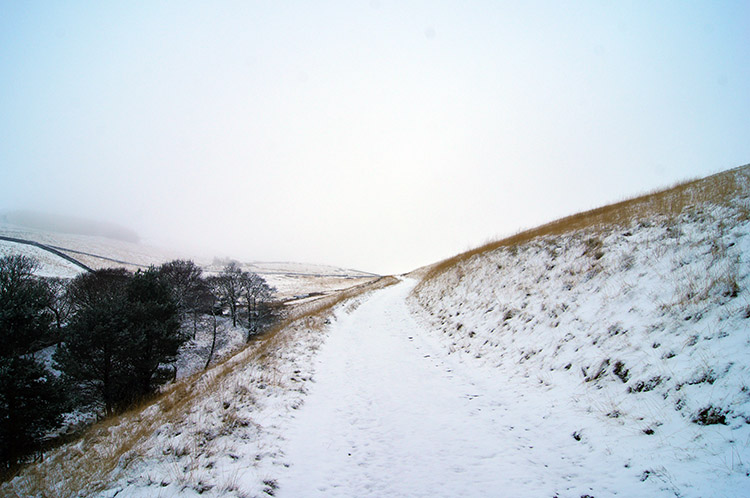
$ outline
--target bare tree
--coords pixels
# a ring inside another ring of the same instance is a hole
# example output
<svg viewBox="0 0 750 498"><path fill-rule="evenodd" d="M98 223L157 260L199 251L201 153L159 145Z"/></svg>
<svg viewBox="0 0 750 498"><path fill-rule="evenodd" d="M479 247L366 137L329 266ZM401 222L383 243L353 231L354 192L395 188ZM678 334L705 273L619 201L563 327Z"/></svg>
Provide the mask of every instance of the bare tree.
<svg viewBox="0 0 750 498"><path fill-rule="evenodd" d="M276 289L270 287L264 278L254 273L243 271L237 262L231 262L224 266L220 274L207 279L207 284L220 303L228 308L232 317L233 328L237 326L240 303L242 300L246 304L248 315L248 339L258 331L259 325L265 318L263 310L267 307L263 306L270 301Z"/></svg>
<svg viewBox="0 0 750 498"><path fill-rule="evenodd" d="M225 277L221 275L207 277L204 282L206 293L202 295L203 299L202 303L205 308L210 310L212 318L212 338L211 347L205 363L204 370L208 368L212 359L215 350L218 328L216 314L217 316L217 308L220 308L223 300L224 282Z"/></svg>
<svg viewBox="0 0 750 498"><path fill-rule="evenodd" d="M233 327L236 327L238 306L242 291L242 286L243 272L237 262L229 262L223 269L217 280L217 290L221 299L229 308L233 323Z"/></svg>
<svg viewBox="0 0 750 498"><path fill-rule="evenodd" d="M73 306L67 292L69 280L57 277L44 278L48 291L48 301L47 308L53 313L58 333L69 318L72 312Z"/></svg>
<svg viewBox="0 0 750 498"><path fill-rule="evenodd" d="M203 370L208 369L208 368L212 359L213 355L215 351L217 335L217 324L216 313L214 308L212 308L212 340L210 350Z"/></svg>
<svg viewBox="0 0 750 498"><path fill-rule="evenodd" d="M202 278L202 269L191 260L174 260L163 264L159 268L159 275L164 278L173 290L174 297L177 303L181 321L188 313L192 313L193 319L193 338L197 331L197 322L198 314L202 301L205 297L205 283Z"/></svg>
<svg viewBox="0 0 750 498"><path fill-rule="evenodd" d="M269 301L273 296L276 289L268 285L265 279L256 273L248 272L243 272L241 280L243 297L245 298L248 312L248 339L257 332L260 319L260 315L259 304Z"/></svg>

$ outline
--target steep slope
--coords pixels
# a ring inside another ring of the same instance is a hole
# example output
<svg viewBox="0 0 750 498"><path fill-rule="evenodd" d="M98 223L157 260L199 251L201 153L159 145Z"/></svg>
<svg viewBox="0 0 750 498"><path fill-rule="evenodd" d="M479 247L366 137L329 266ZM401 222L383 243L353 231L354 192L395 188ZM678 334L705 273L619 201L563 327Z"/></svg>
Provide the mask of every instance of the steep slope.
<svg viewBox="0 0 750 498"><path fill-rule="evenodd" d="M558 403L561 392L572 402L568 427L570 441L592 452L611 455L634 480L654 483L655 488L679 496L745 496L750 489L750 266L750 224L748 220L748 167L742 168L622 205L621 209L640 206L626 214L611 209L607 215L578 218L497 243L435 266L409 299L413 310L438 336L447 350L471 362L493 367L498 381L522 396Z"/></svg>

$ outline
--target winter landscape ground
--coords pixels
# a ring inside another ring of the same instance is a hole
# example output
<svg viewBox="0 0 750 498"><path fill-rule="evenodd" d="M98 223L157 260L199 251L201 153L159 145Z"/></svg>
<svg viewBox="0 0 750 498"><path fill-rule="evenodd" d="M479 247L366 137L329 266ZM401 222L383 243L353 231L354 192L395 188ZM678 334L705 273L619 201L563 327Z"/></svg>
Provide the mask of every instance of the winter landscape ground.
<svg viewBox="0 0 750 498"><path fill-rule="evenodd" d="M377 279L299 306L283 324L214 368L179 379L151 402L95 424L82 437L52 451L0 487L5 496L240 496L435 496L598 497L608 496L737 497L750 495L750 167L746 166L658 193L566 218L400 277Z"/></svg>

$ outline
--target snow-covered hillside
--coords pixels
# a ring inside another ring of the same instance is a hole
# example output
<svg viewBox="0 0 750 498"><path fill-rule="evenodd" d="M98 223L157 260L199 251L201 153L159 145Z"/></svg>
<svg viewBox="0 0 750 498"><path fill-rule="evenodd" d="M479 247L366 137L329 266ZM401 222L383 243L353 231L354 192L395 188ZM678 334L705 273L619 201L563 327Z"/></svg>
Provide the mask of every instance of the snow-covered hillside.
<svg viewBox="0 0 750 498"><path fill-rule="evenodd" d="M569 447L579 446L581 452L599 455L611 468L583 468L570 482L597 484L600 471L629 477L634 487L620 490L625 496L748 496L750 489L750 229L746 193L722 205L704 204L690 207L677 217L653 215L620 227L594 227L548 236L478 254L422 282L410 299L414 312L443 342L449 352L462 357L466 363L479 363L492 367L499 388L516 393L520 407L523 399L534 398L550 415L550 429L567 431ZM550 436L542 426L529 440L542 441ZM600 497L595 484L590 494Z"/></svg>
<svg viewBox="0 0 750 498"><path fill-rule="evenodd" d="M30 245L2 240L0 240L0 258L6 256L20 254L34 258L38 262L39 266L35 273L38 277L74 278L85 270L60 257L40 248Z"/></svg>
<svg viewBox="0 0 750 498"><path fill-rule="evenodd" d="M0 236L16 238L40 243L56 249L93 269L124 267L131 271L159 265L173 259L191 259L201 266L206 274L217 274L230 259L202 258L183 252L137 243L96 236L54 232L14 225L0 222ZM375 279L377 275L365 272L328 265L290 262L256 262L240 262L243 269L263 276L270 285L277 289L276 298L285 301L297 301L309 296L316 297L337 292ZM39 275L71 278L80 273L82 268L37 247L0 240L0 255L21 253L35 257L40 262Z"/></svg>
<svg viewBox="0 0 750 498"><path fill-rule="evenodd" d="M18 226L3 222L0 226L0 237L6 237L39 243L69 256L93 269L113 267L124 267L132 271L163 263L172 259L190 259L184 254L142 244L98 236L54 232ZM276 289L274 298L286 302L289 310L310 302L374 280L376 275L327 265L286 262L253 262L241 263L242 269L263 275L269 284ZM39 263L34 273L38 276L71 279L84 272L83 268L48 250L29 244L0 239L0 257L16 254L22 254L33 258ZM211 318L205 316L193 337L183 346L177 363L177 376L181 378L192 374L204 366L212 343L212 329ZM247 332L242 326L233 326L228 317L218 317L218 332L214 358L219 359L236 350L245 343ZM215 259L211 262L196 260L206 275L218 274L228 261ZM47 363L51 366L51 356L56 347L51 347L37 354L48 359Z"/></svg>
<svg viewBox="0 0 750 498"><path fill-rule="evenodd" d="M179 251L172 251L143 244L119 240L98 236L63 233L19 226L7 223L0 223L0 235L38 242L58 249L94 269L123 266L132 271L152 265L157 265L170 260L189 257Z"/></svg>

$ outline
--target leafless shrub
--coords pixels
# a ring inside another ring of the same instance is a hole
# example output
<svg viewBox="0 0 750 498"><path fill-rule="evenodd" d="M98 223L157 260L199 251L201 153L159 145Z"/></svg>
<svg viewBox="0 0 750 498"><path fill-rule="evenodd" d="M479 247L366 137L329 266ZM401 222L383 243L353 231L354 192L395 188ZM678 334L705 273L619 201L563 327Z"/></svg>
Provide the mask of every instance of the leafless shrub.
<svg viewBox="0 0 750 498"><path fill-rule="evenodd" d="M710 405L700 410L692 419L693 422L699 425L713 425L720 424L725 425L727 424L726 417L730 411Z"/></svg>
<svg viewBox="0 0 750 498"><path fill-rule="evenodd" d="M623 383L627 383L629 379L629 370L627 369L622 361L616 361L613 367L613 374L619 378Z"/></svg>
<svg viewBox="0 0 750 498"><path fill-rule="evenodd" d="M595 260L601 259L604 255L603 248L603 243L601 239L597 237L591 237L586 239L584 243L584 248L583 255L593 258Z"/></svg>
<svg viewBox="0 0 750 498"><path fill-rule="evenodd" d="M602 377L605 373L610 364L610 359L604 359L599 365L592 375L586 376L584 380L587 382L591 382L596 380Z"/></svg>
<svg viewBox="0 0 750 498"><path fill-rule="evenodd" d="M655 376L645 381L638 381L633 385L629 387L627 391L630 393L641 392L647 392L651 391L660 385L664 379L660 376Z"/></svg>

